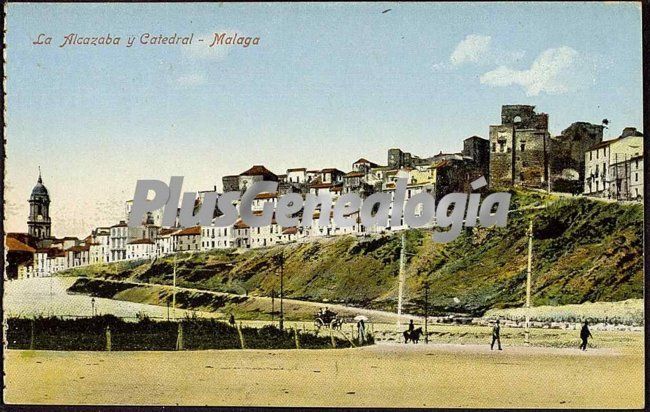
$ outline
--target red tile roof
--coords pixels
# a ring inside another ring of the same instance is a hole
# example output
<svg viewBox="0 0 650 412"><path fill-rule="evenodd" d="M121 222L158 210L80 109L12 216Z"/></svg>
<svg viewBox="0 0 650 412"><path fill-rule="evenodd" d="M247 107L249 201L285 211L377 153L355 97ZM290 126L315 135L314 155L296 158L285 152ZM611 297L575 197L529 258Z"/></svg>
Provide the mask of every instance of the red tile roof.
<svg viewBox="0 0 650 412"><path fill-rule="evenodd" d="M34 253L35 249L13 237L7 236L5 242L8 252L23 252Z"/></svg>
<svg viewBox="0 0 650 412"><path fill-rule="evenodd" d="M241 220L239 220L235 223L234 228L237 229L246 229L250 228L248 225Z"/></svg>
<svg viewBox="0 0 650 412"><path fill-rule="evenodd" d="M191 227L183 229L176 233L172 234L172 236L182 236L199 235L201 234L201 230L200 226L193 226L195 227Z"/></svg>
<svg viewBox="0 0 650 412"><path fill-rule="evenodd" d="M77 252L89 251L89 246L85 245L81 246L73 246L67 249L66 250L66 251Z"/></svg>
<svg viewBox="0 0 650 412"><path fill-rule="evenodd" d="M277 196L277 192L272 193L268 192L262 192L255 197L255 199L269 199L276 198Z"/></svg>
<svg viewBox="0 0 650 412"><path fill-rule="evenodd" d="M239 176L262 176L276 178L277 180L277 176L262 165L254 165L249 169L241 173Z"/></svg>
<svg viewBox="0 0 650 412"><path fill-rule="evenodd" d="M137 239L127 243L130 244L149 244L153 245L155 243L149 239L142 238L144 239Z"/></svg>
<svg viewBox="0 0 650 412"><path fill-rule="evenodd" d="M282 234L289 234L287 235L296 234L297 232L297 228L295 227L290 227L283 230Z"/></svg>
<svg viewBox="0 0 650 412"><path fill-rule="evenodd" d="M321 173L334 173L336 172L340 173L344 173L340 170L335 168L326 168L321 170Z"/></svg>
<svg viewBox="0 0 650 412"><path fill-rule="evenodd" d="M333 186L333 184L331 183L322 183L318 182L310 185L311 188L329 188Z"/></svg>
<svg viewBox="0 0 650 412"><path fill-rule="evenodd" d="M372 167L378 166L379 165L375 163L368 160L364 158L361 158L352 164L356 164L361 163L368 164Z"/></svg>

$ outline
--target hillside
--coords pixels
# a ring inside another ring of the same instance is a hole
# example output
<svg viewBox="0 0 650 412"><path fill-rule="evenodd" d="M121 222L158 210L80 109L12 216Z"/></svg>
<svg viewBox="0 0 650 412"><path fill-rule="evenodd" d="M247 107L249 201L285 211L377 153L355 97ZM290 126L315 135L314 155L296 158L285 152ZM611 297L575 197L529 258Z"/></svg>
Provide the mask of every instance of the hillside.
<svg viewBox="0 0 650 412"><path fill-rule="evenodd" d="M533 305L557 305L599 301L614 301L643 297L643 261L642 250L643 206L601 202L582 198L556 198L537 193L515 192L510 209L549 203L548 208L511 213L507 228L466 228L459 238L448 244L433 244L429 231L409 230L406 237L408 254L405 293L405 311L421 314L425 280L430 284L430 313L463 312L478 315L489 309L520 306L524 301L527 253L526 231L530 218L534 219ZM271 290L279 291L279 256L284 253L284 278L285 296L296 299L337 302L377 309L395 310L397 298L397 279L400 249L400 234L368 238L340 237L241 252L221 250L177 256L177 282L179 286L243 294L271 296ZM141 282L172 284L173 256L153 262L126 262L93 266L66 271L62 275L128 279Z"/></svg>

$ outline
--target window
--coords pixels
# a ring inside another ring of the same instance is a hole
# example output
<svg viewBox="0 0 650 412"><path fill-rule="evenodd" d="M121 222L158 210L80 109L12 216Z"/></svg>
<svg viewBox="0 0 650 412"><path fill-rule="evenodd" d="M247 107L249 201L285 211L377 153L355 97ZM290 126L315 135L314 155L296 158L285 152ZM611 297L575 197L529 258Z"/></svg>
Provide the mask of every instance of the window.
<svg viewBox="0 0 650 412"><path fill-rule="evenodd" d="M638 173L635 173L635 182L638 182Z"/></svg>
<svg viewBox="0 0 650 412"><path fill-rule="evenodd" d="M589 160L591 161L593 157L593 152L589 152Z"/></svg>
<svg viewBox="0 0 650 412"><path fill-rule="evenodd" d="M492 143L492 152L496 152L496 143Z"/></svg>
<svg viewBox="0 0 650 412"><path fill-rule="evenodd" d="M521 142L520 147L520 149L522 152L525 151L525 142Z"/></svg>

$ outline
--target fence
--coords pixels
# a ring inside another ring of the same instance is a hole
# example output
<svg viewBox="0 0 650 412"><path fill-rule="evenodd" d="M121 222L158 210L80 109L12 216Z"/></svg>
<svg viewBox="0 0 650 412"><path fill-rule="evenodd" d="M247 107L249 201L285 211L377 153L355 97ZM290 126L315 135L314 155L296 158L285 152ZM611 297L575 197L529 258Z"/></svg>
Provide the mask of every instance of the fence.
<svg viewBox="0 0 650 412"><path fill-rule="evenodd" d="M232 326L225 322L212 319L196 319L188 318L178 321L156 321L146 318L141 319L137 322L127 322L110 314L91 318L64 319L55 317L27 319L23 318L7 318L7 341L9 349L109 351L138 350L164 350L243 349L290 349L347 348L357 346L345 333L337 332L329 335L321 334L320 336L294 328L282 330L272 325L267 325L259 328ZM370 344L375 343L371 335L362 344Z"/></svg>

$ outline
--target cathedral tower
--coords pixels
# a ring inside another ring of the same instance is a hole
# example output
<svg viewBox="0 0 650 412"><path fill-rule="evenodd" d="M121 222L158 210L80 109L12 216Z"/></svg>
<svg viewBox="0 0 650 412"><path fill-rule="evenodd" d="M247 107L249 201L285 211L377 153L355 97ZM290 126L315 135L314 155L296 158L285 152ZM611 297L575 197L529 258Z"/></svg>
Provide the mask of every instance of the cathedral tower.
<svg viewBox="0 0 650 412"><path fill-rule="evenodd" d="M51 220L49 214L50 197L46 188L43 184L39 167L39 175L37 183L33 189L29 200L30 208L30 212L27 224L28 224L28 234L37 239L42 239L49 238L51 233Z"/></svg>

